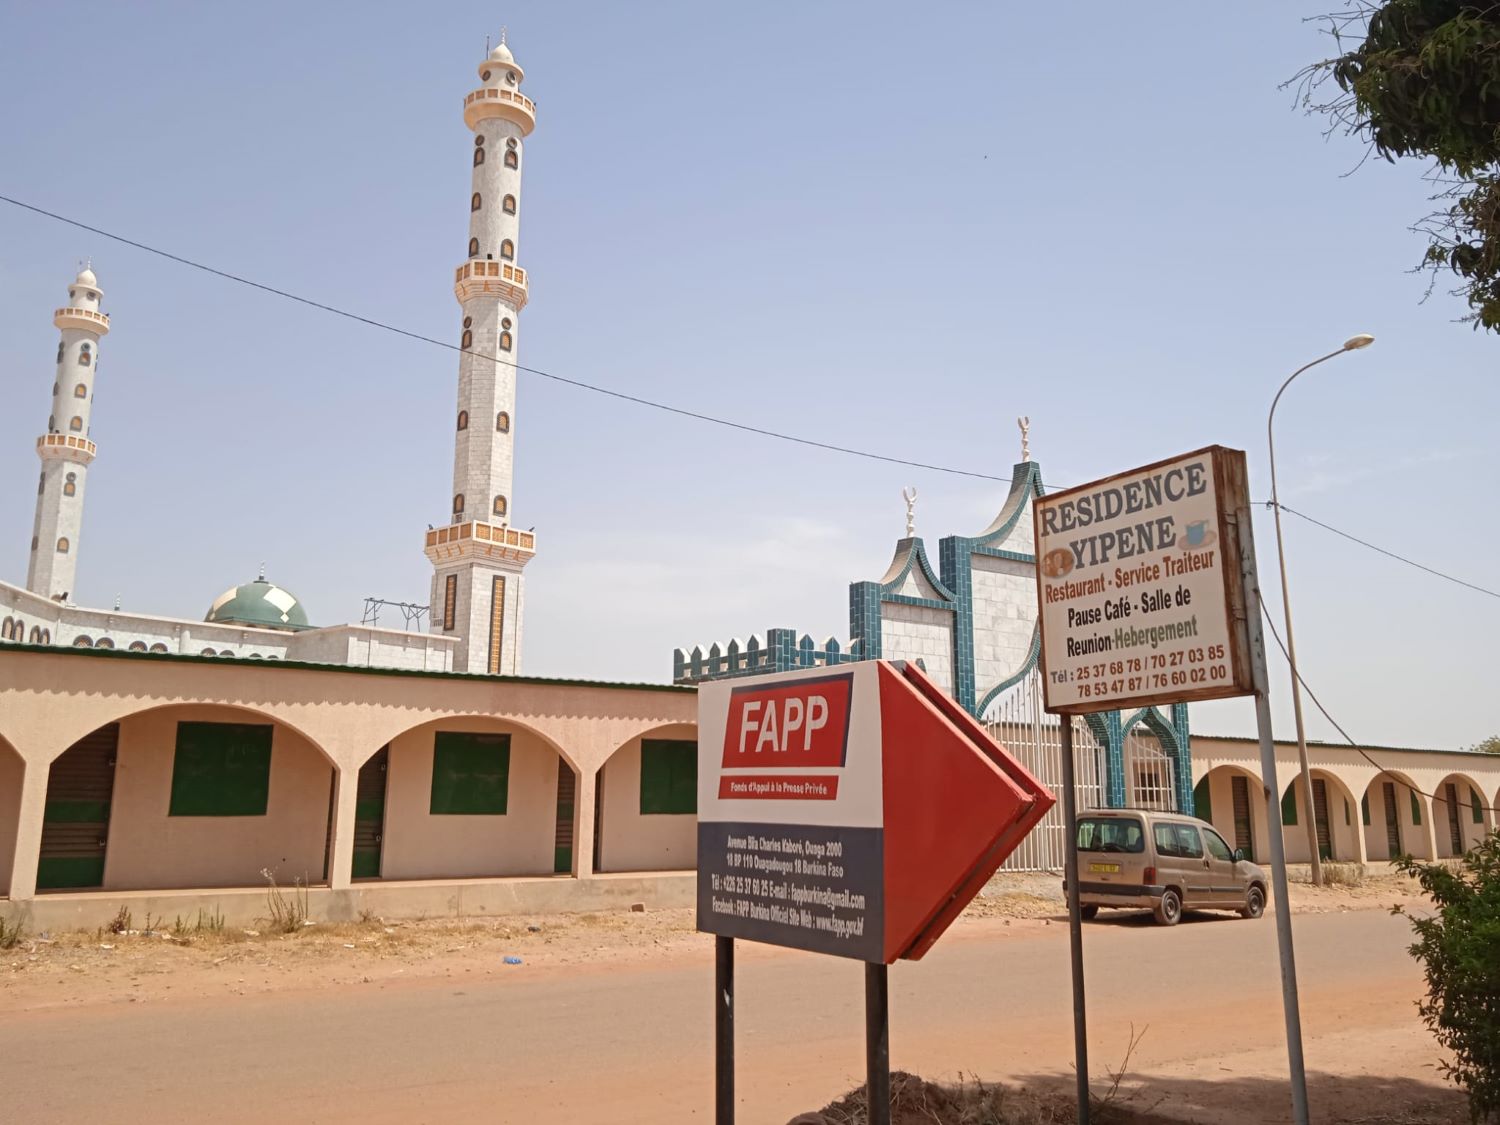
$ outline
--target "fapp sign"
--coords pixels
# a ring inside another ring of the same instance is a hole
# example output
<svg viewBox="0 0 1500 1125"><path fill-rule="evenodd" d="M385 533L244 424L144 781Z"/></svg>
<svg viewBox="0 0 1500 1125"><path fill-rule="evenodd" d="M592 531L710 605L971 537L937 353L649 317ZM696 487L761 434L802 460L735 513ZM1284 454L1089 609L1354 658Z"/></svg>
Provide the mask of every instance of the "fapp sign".
<svg viewBox="0 0 1500 1125"><path fill-rule="evenodd" d="M1242 452L1216 446L1037 499L1034 505L1044 693L1048 712L1073 714L1253 694L1235 513L1248 510L1245 458Z"/></svg>
<svg viewBox="0 0 1500 1125"><path fill-rule="evenodd" d="M921 956L1051 805L1053 797L969 716L914 666L868 660L838 670L814 669L699 686L698 929L709 932L882 963Z"/></svg>

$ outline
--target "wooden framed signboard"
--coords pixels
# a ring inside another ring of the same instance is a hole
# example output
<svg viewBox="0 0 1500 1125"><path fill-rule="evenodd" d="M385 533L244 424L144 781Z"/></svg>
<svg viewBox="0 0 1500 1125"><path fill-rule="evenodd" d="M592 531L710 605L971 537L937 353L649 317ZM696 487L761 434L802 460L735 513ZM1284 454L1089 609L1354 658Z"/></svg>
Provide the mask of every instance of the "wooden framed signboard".
<svg viewBox="0 0 1500 1125"><path fill-rule="evenodd" d="M1034 508L1045 708L1050 713L1077 714L1254 694L1236 512L1248 512L1245 453L1212 445L1198 451L1037 499Z"/></svg>

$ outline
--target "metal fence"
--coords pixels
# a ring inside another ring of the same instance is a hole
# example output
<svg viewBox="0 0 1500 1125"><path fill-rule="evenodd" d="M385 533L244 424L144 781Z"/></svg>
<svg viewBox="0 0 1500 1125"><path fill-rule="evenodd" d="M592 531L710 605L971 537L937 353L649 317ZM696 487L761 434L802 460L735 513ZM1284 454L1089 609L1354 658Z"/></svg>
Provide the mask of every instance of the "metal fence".
<svg viewBox="0 0 1500 1125"><path fill-rule="evenodd" d="M1044 713L1040 673L1034 672L991 704L985 716L989 732L1058 799L1052 809L1004 863L1001 870L1017 872L1062 872L1066 839L1061 794L1062 777L1060 717ZM1075 799L1080 810L1103 805L1104 751L1084 721L1072 719L1075 756Z"/></svg>

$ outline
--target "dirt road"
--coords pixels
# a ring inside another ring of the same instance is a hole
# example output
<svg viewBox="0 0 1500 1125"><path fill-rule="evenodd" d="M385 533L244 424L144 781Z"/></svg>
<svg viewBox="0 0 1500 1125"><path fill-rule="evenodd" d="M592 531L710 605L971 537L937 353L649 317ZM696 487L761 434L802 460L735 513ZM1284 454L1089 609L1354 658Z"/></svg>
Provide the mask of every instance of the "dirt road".
<svg viewBox="0 0 1500 1125"><path fill-rule="evenodd" d="M373 962L352 982L303 979L297 986L241 996L203 986L164 991L165 978L134 1003L122 995L59 1006L14 1005L0 1017L0 1082L8 1119L35 1123L122 1120L439 1122L443 1121L660 1123L711 1119L711 946L692 939L653 957L504 967L496 958L462 960L411 977L395 958ZM1287 1121L1281 1012L1272 923L1204 916L1169 931L1124 918L1085 927L1093 1076L1120 1062L1133 1028L1146 1030L1129 1068L1142 1098L1201 1122ZM958 926L924 962L892 968L893 1064L935 1079L963 1072L1033 1084L1067 1076L1072 1061L1066 930L1060 923L979 918ZM1298 916L1295 921L1309 1068L1314 1074L1318 1121L1459 1120L1462 1108L1430 1067L1437 1055L1412 1008L1421 980L1406 951L1408 923L1377 909ZM862 970L858 964L741 944L738 977L740 1121L781 1125L796 1113L822 1105L862 1080ZM1423 1116L1381 1117L1398 1104Z"/></svg>

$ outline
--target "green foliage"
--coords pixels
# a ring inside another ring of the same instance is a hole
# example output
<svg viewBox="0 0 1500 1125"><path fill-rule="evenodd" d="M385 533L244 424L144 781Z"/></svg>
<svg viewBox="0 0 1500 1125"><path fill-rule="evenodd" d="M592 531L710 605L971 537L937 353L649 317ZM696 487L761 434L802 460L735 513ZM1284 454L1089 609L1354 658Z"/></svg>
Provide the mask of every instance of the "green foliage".
<svg viewBox="0 0 1500 1125"><path fill-rule="evenodd" d="M1500 735L1493 735L1476 744L1472 749L1477 752L1496 754L1500 754Z"/></svg>
<svg viewBox="0 0 1500 1125"><path fill-rule="evenodd" d="M1445 1073L1468 1093L1473 1123L1500 1121L1500 830L1477 845L1456 865L1421 863L1408 856L1398 862L1399 870L1416 878L1436 909L1431 916L1408 915L1417 938L1409 950L1424 967L1428 996L1418 1004L1422 1018L1455 1061L1439 1063Z"/></svg>
<svg viewBox="0 0 1500 1125"><path fill-rule="evenodd" d="M1355 0L1353 8L1324 17L1339 48L1358 38L1358 46L1302 71L1303 100L1311 112L1330 118L1331 129L1366 139L1374 152L1388 160L1413 156L1434 160L1442 189L1435 198L1443 204L1413 228L1430 240L1421 265L1433 270L1448 269L1461 280L1457 290L1470 303L1470 321L1477 327L1500 332L1500 7L1452 0ZM1330 77L1341 94L1332 101L1319 101L1316 94Z"/></svg>

